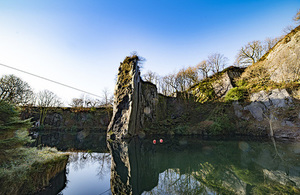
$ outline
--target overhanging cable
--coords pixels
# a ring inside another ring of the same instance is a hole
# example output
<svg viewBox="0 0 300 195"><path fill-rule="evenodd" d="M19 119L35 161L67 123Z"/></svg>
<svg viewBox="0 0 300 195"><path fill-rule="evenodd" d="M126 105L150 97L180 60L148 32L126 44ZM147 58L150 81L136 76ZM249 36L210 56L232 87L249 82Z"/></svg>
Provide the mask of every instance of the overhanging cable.
<svg viewBox="0 0 300 195"><path fill-rule="evenodd" d="M59 85L79 91L96 97L102 98L101 96L85 91L71 86L69 85L64 84L50 79L34 74L23 70L12 67L4 64L0 63L0 65L5 67L8 68L24 73L38 78L51 82L52 82Z"/></svg>

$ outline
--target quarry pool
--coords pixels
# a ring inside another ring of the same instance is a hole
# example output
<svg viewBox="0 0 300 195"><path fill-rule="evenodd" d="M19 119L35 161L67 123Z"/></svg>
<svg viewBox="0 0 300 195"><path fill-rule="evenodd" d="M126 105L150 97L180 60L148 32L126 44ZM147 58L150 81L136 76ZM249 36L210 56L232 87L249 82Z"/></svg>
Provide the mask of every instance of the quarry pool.
<svg viewBox="0 0 300 195"><path fill-rule="evenodd" d="M300 194L300 142L281 142L273 140L260 140L252 141L243 139L229 140L204 139L196 137L155 137L144 139L134 139L120 142L112 140L106 141L103 135L90 133L85 136L78 134L68 134L56 132L56 135L50 133L40 134L36 144L41 145L55 146L66 151L72 151L65 171L53 181L51 186L39 194L128 194L275 194ZM158 140L154 145L153 139ZM67 150L66 145L72 147ZM162 144L158 141L163 138Z"/></svg>

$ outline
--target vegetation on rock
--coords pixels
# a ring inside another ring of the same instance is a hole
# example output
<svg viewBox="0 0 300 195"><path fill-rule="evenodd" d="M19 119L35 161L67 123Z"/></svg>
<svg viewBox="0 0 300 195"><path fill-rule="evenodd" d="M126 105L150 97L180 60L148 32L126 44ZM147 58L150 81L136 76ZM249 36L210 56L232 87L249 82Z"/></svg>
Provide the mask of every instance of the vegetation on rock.
<svg viewBox="0 0 300 195"><path fill-rule="evenodd" d="M24 147L24 145L31 142L31 141L28 135L28 128L32 125L29 119L25 120L21 120L19 110L14 106L5 101L0 101L0 179L0 185L1 193L8 194L24 194L33 193L38 190L38 189L48 185L51 178L64 169L68 158L66 154L62 154L53 149L49 148L39 150L36 148L32 148Z"/></svg>

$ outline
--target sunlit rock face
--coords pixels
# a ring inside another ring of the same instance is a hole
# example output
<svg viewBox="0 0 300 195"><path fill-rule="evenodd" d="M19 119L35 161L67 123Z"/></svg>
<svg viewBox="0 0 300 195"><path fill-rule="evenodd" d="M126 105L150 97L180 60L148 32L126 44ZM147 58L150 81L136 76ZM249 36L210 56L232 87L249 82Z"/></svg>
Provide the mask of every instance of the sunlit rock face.
<svg viewBox="0 0 300 195"><path fill-rule="evenodd" d="M272 48L262 57L261 57L259 61L246 69L241 78L253 78L255 77L261 79L261 78L268 79L277 83L286 82L293 82L299 79L300 67L300 43L299 45L300 37L300 26L298 26L288 34L284 37Z"/></svg>
<svg viewBox="0 0 300 195"><path fill-rule="evenodd" d="M272 48L272 50L268 53L263 61L264 65L268 71L270 75L270 79L276 82L284 82L282 81L288 82L293 81L299 79L300 67L300 43L299 45L300 37L300 25L287 35Z"/></svg>
<svg viewBox="0 0 300 195"><path fill-rule="evenodd" d="M240 77L243 71L243 69L233 68L235 67L230 68L230 66L227 71L225 71L219 79L212 83L213 89L218 97L225 97L229 90L233 88L234 86L233 80L236 78Z"/></svg>
<svg viewBox="0 0 300 195"><path fill-rule="evenodd" d="M136 55L131 57L126 57L124 61L120 64L115 92L113 115L110 124L108 128L108 137L112 139L119 139L133 136L138 134L140 129L147 127L147 125L151 124L156 118L155 113L158 98L157 89L155 85L151 83L142 81L140 74L138 63L139 59Z"/></svg>

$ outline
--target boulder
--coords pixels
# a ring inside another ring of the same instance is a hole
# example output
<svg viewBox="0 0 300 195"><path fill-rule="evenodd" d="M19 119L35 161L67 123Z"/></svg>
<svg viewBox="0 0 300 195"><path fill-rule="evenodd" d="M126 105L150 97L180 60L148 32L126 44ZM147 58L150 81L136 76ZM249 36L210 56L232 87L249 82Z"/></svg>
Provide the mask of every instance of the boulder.
<svg viewBox="0 0 300 195"><path fill-rule="evenodd" d="M266 92L262 90L263 91L257 92L259 93L254 93L250 95L250 101L253 102L261 102L268 108L269 108L271 104L270 103L269 96Z"/></svg>
<svg viewBox="0 0 300 195"><path fill-rule="evenodd" d="M266 107L268 110L272 106L275 108L285 108L291 106L293 106L293 100L292 98L286 90L287 89L275 89L270 92L271 93L266 93L265 91L261 91L257 93L254 93L250 95L250 101L253 102L259 102L263 103Z"/></svg>
<svg viewBox="0 0 300 195"><path fill-rule="evenodd" d="M292 98L286 90L287 89L278 90L280 89L274 89L276 90L272 90L272 92L270 96L269 97L270 101L275 108L283 108L294 105L293 104L293 102Z"/></svg>
<svg viewBox="0 0 300 195"><path fill-rule="evenodd" d="M213 89L215 93L218 97L225 97L229 90L233 88L234 86L233 80L236 78L240 77L240 76L244 70L245 69L241 68L231 66L222 71L221 74L217 80L212 83Z"/></svg>
<svg viewBox="0 0 300 195"><path fill-rule="evenodd" d="M266 109L265 105L263 103L259 102L252 102L252 103L244 108L244 110L248 110L256 120L261 121L264 119L264 112Z"/></svg>

